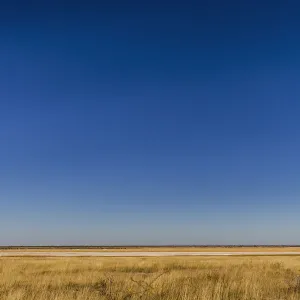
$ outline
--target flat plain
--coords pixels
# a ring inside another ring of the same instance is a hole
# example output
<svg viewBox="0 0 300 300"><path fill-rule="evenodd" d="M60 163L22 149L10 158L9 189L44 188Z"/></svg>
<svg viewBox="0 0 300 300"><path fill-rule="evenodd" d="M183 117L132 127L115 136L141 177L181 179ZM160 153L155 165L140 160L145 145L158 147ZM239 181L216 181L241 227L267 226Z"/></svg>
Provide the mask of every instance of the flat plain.
<svg viewBox="0 0 300 300"><path fill-rule="evenodd" d="M112 252L102 251L54 251L48 250L50 251L0 251L0 257L158 257L193 256L300 256L300 252L272 252L268 251L260 252L249 251L245 252L203 252L199 251L195 252L187 251L176 252L156 251L143 251L139 252L119 251L120 252L114 251Z"/></svg>
<svg viewBox="0 0 300 300"><path fill-rule="evenodd" d="M77 247L50 247L52 248L44 247L32 247L28 248L20 247L21 248L15 247L6 249L6 248L0 249L0 251L25 252L34 252L38 251L45 252L85 252L300 252L300 247L292 246L279 246L275 247L269 246L259 246L255 247L251 246L242 246L238 247L232 246L225 247L221 246L216 247L210 246L206 247L200 246L195 246L171 247L173 246L153 247L144 246L136 247L129 247L123 246L125 247Z"/></svg>
<svg viewBox="0 0 300 300"><path fill-rule="evenodd" d="M0 299L11 300L88 300L105 299L109 300L166 299L171 300L175 299L230 300L246 299L259 300L263 299L282 300L293 300L300 299L300 256L255 256L251 257L234 256L230 257L118 257L53 258L37 257L0 257Z"/></svg>

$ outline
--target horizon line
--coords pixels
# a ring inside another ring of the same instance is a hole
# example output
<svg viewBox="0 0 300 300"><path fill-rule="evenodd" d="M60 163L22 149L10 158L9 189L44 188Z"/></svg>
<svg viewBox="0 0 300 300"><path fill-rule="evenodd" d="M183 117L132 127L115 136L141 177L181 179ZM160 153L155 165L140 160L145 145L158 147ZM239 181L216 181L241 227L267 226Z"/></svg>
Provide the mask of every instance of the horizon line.
<svg viewBox="0 0 300 300"><path fill-rule="evenodd" d="M6 245L0 246L0 249L27 248L101 248L142 248L151 247L155 248L172 247L203 247L207 248L212 247L218 248L224 247L228 248L239 247L296 247L300 247L300 244L194 244L186 245L182 244L182 245L178 244L154 245L148 244L150 245L140 245L136 244L128 245L83 245L77 244L79 245Z"/></svg>

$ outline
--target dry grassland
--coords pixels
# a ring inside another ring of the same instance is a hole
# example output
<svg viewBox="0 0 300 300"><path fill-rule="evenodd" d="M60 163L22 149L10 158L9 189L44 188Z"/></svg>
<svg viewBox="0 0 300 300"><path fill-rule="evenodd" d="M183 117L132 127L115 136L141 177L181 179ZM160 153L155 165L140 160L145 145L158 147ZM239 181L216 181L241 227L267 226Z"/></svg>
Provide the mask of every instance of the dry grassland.
<svg viewBox="0 0 300 300"><path fill-rule="evenodd" d="M49 252L67 252L71 251L78 252L76 251L85 252L83 251L92 252L123 252L166 252L202 252L300 252L300 247L265 247L261 246L255 247L212 247L191 246L187 247L131 247L109 248L48 248L32 248L10 249L4 251L20 251L24 252L28 251L30 252L34 251Z"/></svg>
<svg viewBox="0 0 300 300"><path fill-rule="evenodd" d="M300 299L300 257L291 257L174 257L146 258L0 258L0 299L13 300L96 300L163 299L174 300L178 299L229 300L247 299L256 300L292 300Z"/></svg>

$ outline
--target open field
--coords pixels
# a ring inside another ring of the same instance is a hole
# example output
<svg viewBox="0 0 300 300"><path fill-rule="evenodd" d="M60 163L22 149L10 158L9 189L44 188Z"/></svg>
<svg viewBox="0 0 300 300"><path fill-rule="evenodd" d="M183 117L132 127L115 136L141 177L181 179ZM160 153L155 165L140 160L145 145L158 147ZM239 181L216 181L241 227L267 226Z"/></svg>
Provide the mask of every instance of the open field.
<svg viewBox="0 0 300 300"><path fill-rule="evenodd" d="M105 299L109 300L166 299L171 300L175 299L232 300L248 299L257 300L265 299L272 300L293 300L300 299L300 257L296 256L248 257L233 256L235 257L166 257L152 258L148 257L130 258L38 258L0 258L0 299L11 300L98 300Z"/></svg>
<svg viewBox="0 0 300 300"><path fill-rule="evenodd" d="M120 252L115 251L111 252L105 251L71 251L73 250L65 251L54 251L48 250L50 251L0 251L0 257L65 257L154 257L187 256L284 256L300 256L300 252L279 252L271 251L259 252L255 251L241 252L220 252L216 251L212 252L205 252L199 251L195 252L187 251L178 252L155 251L157 252L151 251L148 252L144 251L140 252L118 251Z"/></svg>
<svg viewBox="0 0 300 300"><path fill-rule="evenodd" d="M237 255L242 256L273 255L300 255L300 247L132 247L122 248L118 247L102 248L89 247L85 248L50 247L34 248L35 247L26 248L20 247L22 248L14 248L10 249L0 248L0 257L19 256L60 257L132 257L153 256L157 257L162 256L230 256Z"/></svg>
<svg viewBox="0 0 300 300"><path fill-rule="evenodd" d="M175 247L140 247L81 247L74 247L70 248L66 247L41 247L37 248L33 247L28 248L24 247L14 247L10 249L3 248L2 250L0 246L0 251L11 251L34 252L38 251L45 252L74 252L78 251L83 252L300 252L300 246L294 247L289 246L267 247L269 246L245 247L244 246L238 247L224 247L220 246L216 247L186 246L182 247L177 246Z"/></svg>

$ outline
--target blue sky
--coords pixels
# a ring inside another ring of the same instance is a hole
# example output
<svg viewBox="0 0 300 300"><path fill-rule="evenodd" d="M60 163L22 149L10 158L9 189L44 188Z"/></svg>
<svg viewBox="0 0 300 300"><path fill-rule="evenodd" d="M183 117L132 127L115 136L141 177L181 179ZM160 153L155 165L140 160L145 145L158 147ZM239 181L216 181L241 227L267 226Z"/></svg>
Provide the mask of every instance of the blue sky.
<svg viewBox="0 0 300 300"><path fill-rule="evenodd" d="M165 2L119 4L114 6L89 3L64 7L55 2L24 6L7 7L1 11L0 74L0 241L0 245L59 244L299 244L300 148L300 71L300 21L297 16L300 6L291 2L281 3L224 1L172 4Z"/></svg>

